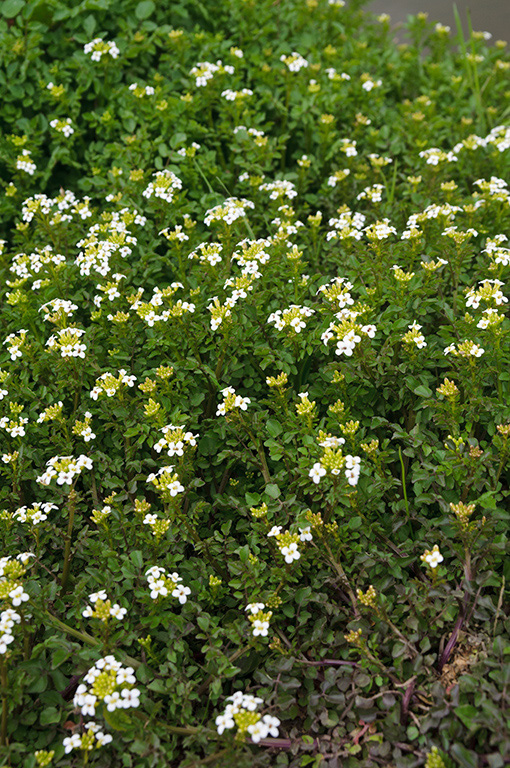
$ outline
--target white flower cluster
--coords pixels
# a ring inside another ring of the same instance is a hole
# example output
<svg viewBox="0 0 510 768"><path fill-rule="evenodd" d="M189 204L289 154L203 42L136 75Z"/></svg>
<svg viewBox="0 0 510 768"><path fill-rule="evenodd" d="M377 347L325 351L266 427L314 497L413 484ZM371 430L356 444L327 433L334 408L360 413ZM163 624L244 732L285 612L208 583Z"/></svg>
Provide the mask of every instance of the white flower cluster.
<svg viewBox="0 0 510 768"><path fill-rule="evenodd" d="M24 200L22 204L22 220L29 224L37 213L46 216L53 214L48 222L52 225L73 220L73 214L77 214L81 219L86 219L92 215L89 205L90 201L90 197L84 197L82 202L70 190L64 190L56 198L50 198L43 194L37 194ZM44 252L52 250L51 246L46 245L42 250Z"/></svg>
<svg viewBox="0 0 510 768"><path fill-rule="evenodd" d="M319 484L321 478L327 475L328 471L334 476L338 476L343 469L348 483L352 486L356 486L359 480L361 459L357 456L347 455L343 456L341 450L336 450L326 448L325 452L320 461L315 463L308 473L315 484Z"/></svg>
<svg viewBox="0 0 510 768"><path fill-rule="evenodd" d="M267 145L268 139L263 130L254 128L253 127L249 128L243 125L238 125L233 130L234 135L240 134L240 139L244 139L243 134L245 133L252 138L256 146L260 147L264 147ZM246 172L239 176L239 181L241 182L250 180L249 174Z"/></svg>
<svg viewBox="0 0 510 768"><path fill-rule="evenodd" d="M489 302L493 301L498 306L508 302L508 298L503 293L500 288L505 284L497 279L491 280L485 279L479 282L480 288L477 290L473 288L466 291L466 307L471 307L476 310L479 306L481 301Z"/></svg>
<svg viewBox="0 0 510 768"><path fill-rule="evenodd" d="M257 277L260 276L259 268L270 260L270 256L267 250L271 245L271 241L266 238L261 238L256 240L244 239L236 244L236 248L241 250L235 250L232 255L232 259L236 261L241 268L244 275L250 274Z"/></svg>
<svg viewBox="0 0 510 768"><path fill-rule="evenodd" d="M212 79L216 73L223 74L234 74L234 67L231 65L223 65L222 60L217 60L216 63L206 62L199 62L190 70L190 74L195 78L195 85L198 87L203 87L207 85L208 81Z"/></svg>
<svg viewBox="0 0 510 768"><path fill-rule="evenodd" d="M164 435L154 446L154 450L159 453L163 450L166 450L169 457L175 456L183 456L187 446L194 447L199 436L189 431L185 431L185 425L177 426L171 425L167 425L160 429Z"/></svg>
<svg viewBox="0 0 510 768"><path fill-rule="evenodd" d="M294 72L299 72L300 70L309 66L309 64L307 60L297 52L293 52L289 55L282 54L279 59L286 65L289 71Z"/></svg>
<svg viewBox="0 0 510 768"><path fill-rule="evenodd" d="M153 195L157 198L161 199L169 203L173 201L176 192L182 189L182 181L171 171L166 168L161 171L157 171L153 174L155 181L149 183L146 189L142 193L145 198L150 199Z"/></svg>
<svg viewBox="0 0 510 768"><path fill-rule="evenodd" d="M298 335L306 326L305 318L311 317L315 311L309 307L296 305L291 305L288 309L278 310L272 313L268 318L267 323L274 324L277 330L281 331L287 327Z"/></svg>
<svg viewBox="0 0 510 768"><path fill-rule="evenodd" d="M113 738L110 734L105 734L101 729L99 724L90 721L82 725L85 730L83 734L74 733L69 737L63 738L64 753L68 754L74 749L80 749L86 752L103 746L112 742Z"/></svg>
<svg viewBox="0 0 510 768"><path fill-rule="evenodd" d="M375 240L384 240L392 235L397 235L397 230L390 224L389 219L385 218L364 228L364 234L370 241Z"/></svg>
<svg viewBox="0 0 510 768"><path fill-rule="evenodd" d="M156 322L166 322L173 317L180 317L187 313L194 313L196 308L194 303L185 301L178 299L175 303L171 300L174 294L179 288L183 289L183 284L179 282L173 282L171 285L163 289L156 287L153 290L153 295L148 302L140 301L143 293L143 288L139 288L137 293L133 299L129 298L131 305L131 310L135 312L149 327L153 327ZM165 299L169 305L166 309L156 313L155 308L163 306Z"/></svg>
<svg viewBox="0 0 510 768"><path fill-rule="evenodd" d="M253 91L250 89L244 88L239 91L235 91L230 89L224 90L220 95L227 100L232 102L237 100L241 100L244 98L249 97L253 95Z"/></svg>
<svg viewBox="0 0 510 768"><path fill-rule="evenodd" d="M486 242L486 246L482 253L487 253L493 261L492 264L500 264L507 267L510 263L510 248L504 246L501 244L508 241L508 237L503 234L499 234L492 238L487 238Z"/></svg>
<svg viewBox="0 0 510 768"><path fill-rule="evenodd" d="M436 544L431 551L427 550L420 556L421 561L429 565L430 568L435 569L444 559L443 555L440 553L438 545Z"/></svg>
<svg viewBox="0 0 510 768"><path fill-rule="evenodd" d="M66 261L63 255L54 253L52 247L48 245L41 249L37 248L32 254L19 253L14 256L9 270L17 276L17 285L27 280L32 279L37 275L41 276L37 279L32 282L32 290L36 290L43 286L49 285L51 281L50 274L54 274L62 269ZM13 283L7 281L7 285L13 285Z"/></svg>
<svg viewBox="0 0 510 768"><path fill-rule="evenodd" d="M94 716L97 708L101 703L105 704L108 711L112 712L118 709L135 708L139 706L140 690L132 687L136 682L133 667L124 667L111 654L97 661L84 676L84 682L78 686L73 701L73 705L80 710L82 715Z"/></svg>
<svg viewBox="0 0 510 768"><path fill-rule="evenodd" d="M23 149L22 154L17 157L16 164L16 168L30 175L33 175L37 167L33 160L30 158L31 151L27 149Z"/></svg>
<svg viewBox="0 0 510 768"><path fill-rule="evenodd" d="M78 306L70 301L56 298L46 303L40 307L39 312L44 312L44 319L55 322L57 319L71 317L78 308Z"/></svg>
<svg viewBox="0 0 510 768"><path fill-rule="evenodd" d="M90 54L91 60L97 62L101 60L102 56L109 55L114 59L118 57L120 53L119 49L113 41L105 41L100 38L96 38L85 45L83 50L86 55Z"/></svg>
<svg viewBox="0 0 510 768"><path fill-rule="evenodd" d="M332 338L336 338L336 345L335 354L339 356L344 355L348 357L352 356L356 345L360 343L363 335L369 338L375 338L376 326L371 324L363 325L356 323L357 312L344 308L335 315L336 320L331 323L321 336L321 339L326 347Z"/></svg>
<svg viewBox="0 0 510 768"><path fill-rule="evenodd" d="M422 326L415 321L410 325L408 325L408 332L404 335L402 339L404 343L409 344L415 344L418 349L421 349L427 346L424 335L420 333Z"/></svg>
<svg viewBox="0 0 510 768"><path fill-rule="evenodd" d="M73 327L67 327L59 330L49 338L46 344L50 351L59 351L62 358L73 357L85 358L85 352L87 348L85 344L80 342L80 338L85 334L85 330Z"/></svg>
<svg viewBox="0 0 510 768"><path fill-rule="evenodd" d="M0 419L0 428L6 431L12 437L24 437L26 433L25 430L25 426L28 422L28 419L23 417L18 416L17 419L10 419L7 416Z"/></svg>
<svg viewBox="0 0 510 768"><path fill-rule="evenodd" d="M246 216L247 209L254 209L254 202L241 198L231 197L224 200L222 204L216 206L206 211L204 222L208 227L211 223L220 221L230 225L234 223L238 218Z"/></svg>
<svg viewBox="0 0 510 768"><path fill-rule="evenodd" d="M146 96L154 95L155 91L154 86L141 86L135 82L129 86L129 90L133 92L134 95L138 98L142 98Z"/></svg>
<svg viewBox="0 0 510 768"><path fill-rule="evenodd" d="M218 405L216 415L225 415L229 412L235 409L247 410L247 408L251 401L249 397L244 398L239 395L236 395L234 387L227 387L220 391L224 399L223 402Z"/></svg>
<svg viewBox="0 0 510 768"><path fill-rule="evenodd" d="M16 608L29 600L29 595L24 589L21 579L26 571L25 565L31 557L35 556L31 553L19 553L14 561L10 556L0 558L0 597L5 601L10 602L12 607Z"/></svg>
<svg viewBox="0 0 510 768"><path fill-rule="evenodd" d="M161 468L157 473L151 473L147 478L147 482L152 484L165 496L175 497L186 490L180 482L177 474L173 472L174 466L170 465Z"/></svg>
<svg viewBox="0 0 510 768"><path fill-rule="evenodd" d="M26 340L27 329L21 329L16 333L12 333L7 336L3 343L9 345L7 350L10 356L12 362L18 358L22 357L22 353L21 348Z"/></svg>
<svg viewBox="0 0 510 768"><path fill-rule="evenodd" d="M222 258L220 254L223 249L222 243L209 243L203 242L198 245L195 250L188 255L188 259L196 259L203 263L209 264L211 267L221 262Z"/></svg>
<svg viewBox="0 0 510 768"><path fill-rule="evenodd" d="M333 228L327 232L326 237L328 241L334 239L345 239L352 238L356 240L361 240L363 236L363 231L366 219L366 217L362 214L354 212L347 208L345 210L341 210L338 218L333 218L329 219L329 226Z"/></svg>
<svg viewBox="0 0 510 768"><path fill-rule="evenodd" d="M21 621L21 617L17 612L12 609L6 609L0 613L0 656L6 653L10 644L14 641L14 637L12 631L15 623L19 623Z"/></svg>
<svg viewBox="0 0 510 768"><path fill-rule="evenodd" d="M366 91L366 92L370 92L372 89L380 87L382 83L381 79L375 80L368 76L365 76L362 81L362 89Z"/></svg>
<svg viewBox="0 0 510 768"><path fill-rule="evenodd" d="M327 185L331 187L336 187L338 183L342 181L350 175L350 169L344 168L345 169L338 170L328 177L327 181Z"/></svg>
<svg viewBox="0 0 510 768"><path fill-rule="evenodd" d="M89 600L92 605L87 606L82 612L82 616L86 618L97 618L106 623L110 617L116 618L118 620L122 620L127 613L127 609L117 604L112 605L105 590L100 591L89 595Z"/></svg>
<svg viewBox="0 0 510 768"><path fill-rule="evenodd" d="M357 142L348 138L342 138L341 141L341 146L339 147L340 151L344 152L347 157L354 157L358 155L357 148Z"/></svg>
<svg viewBox="0 0 510 768"><path fill-rule="evenodd" d="M298 548L299 543L313 540L310 527L303 528L299 528L299 534L288 531L282 531L282 526L274 525L266 536L275 538L277 545L287 564L292 564L293 561L300 559L301 554Z"/></svg>
<svg viewBox="0 0 510 768"><path fill-rule="evenodd" d="M259 190L271 192L269 196L271 200L278 200L282 198L292 199L296 197L298 194L293 183L287 180L275 180L275 181L264 183L259 186Z"/></svg>
<svg viewBox="0 0 510 768"><path fill-rule="evenodd" d="M12 517L22 523L28 523L33 526L37 526L38 525L46 520L49 512L58 508L55 504L47 502L45 503L34 502L31 507L23 506L17 509Z"/></svg>
<svg viewBox="0 0 510 768"><path fill-rule="evenodd" d="M479 358L484 354L485 350L479 344L469 340L465 340L456 346L455 343L448 345L444 350L444 355L448 355L451 354L456 357L462 357L466 358L471 357Z"/></svg>
<svg viewBox="0 0 510 768"><path fill-rule="evenodd" d="M443 162L454 162L458 160L457 155L452 151L446 152L436 147L432 147L419 152L419 157L423 158L428 165L436 166Z"/></svg>
<svg viewBox="0 0 510 768"><path fill-rule="evenodd" d="M261 718L256 710L259 705L264 703L261 698L238 691L226 698L231 703L226 706L223 714L216 717L215 722L219 736L226 730L237 726L238 730L237 737L242 736L245 732L249 733L253 742L257 743L269 736L277 737L279 733L278 728L281 720L270 715L265 715Z"/></svg>
<svg viewBox="0 0 510 768"><path fill-rule="evenodd" d="M50 485L52 479L57 477L57 485L72 484L75 477L79 476L83 468L92 469L93 465L92 459L82 453L77 459L72 456L57 456L53 457L46 462L47 469L42 475L36 478L37 482L44 485Z"/></svg>
<svg viewBox="0 0 510 768"><path fill-rule="evenodd" d="M73 434L83 437L82 438L85 442L89 442L96 438L96 434L92 430L90 423L92 416L91 412L86 411L84 414L84 421L76 421L72 429Z"/></svg>
<svg viewBox="0 0 510 768"><path fill-rule="evenodd" d="M77 243L77 248L82 248L74 262L79 267L81 275L89 275L93 269L104 277L110 272L110 259L115 253L125 258L132 254L132 246L137 245L137 240L126 227L129 222L144 226L146 219L138 214L127 209L108 214L106 220L91 226L86 237Z"/></svg>
<svg viewBox="0 0 510 768"><path fill-rule="evenodd" d="M50 126L55 130L63 134L66 138L70 136L74 133L74 129L72 126L72 122L71 118L67 118L57 119L56 118L50 121Z"/></svg>
<svg viewBox="0 0 510 768"><path fill-rule="evenodd" d="M180 604L186 604L188 596L191 592L190 588L178 583L183 581L177 572L167 574L166 569L158 566L153 566L145 572L150 590L150 596L154 601L161 597L166 597L169 593L173 597L177 598Z"/></svg>
<svg viewBox="0 0 510 768"><path fill-rule="evenodd" d="M128 375L126 369L119 369L117 378L114 374L108 372L103 374L97 379L94 388L90 391L90 396L93 400L97 400L101 396L113 397L126 386L129 387L133 387L136 380L136 376Z"/></svg>
<svg viewBox="0 0 510 768"><path fill-rule="evenodd" d="M325 71L329 79L337 82L342 81L350 81L351 77L347 73L341 72L343 73L338 73L336 69L332 67L328 67Z"/></svg>
<svg viewBox="0 0 510 768"><path fill-rule="evenodd" d="M359 200L367 199L371 202L380 202L382 199L382 193L384 189L383 185L379 184L375 184L365 188L357 195L356 199Z"/></svg>
<svg viewBox="0 0 510 768"><path fill-rule="evenodd" d="M269 624L270 618L273 616L272 611L268 611L264 613L265 603L249 603L244 610L249 612L248 619L252 626L252 632L255 637L259 636L266 637L268 634Z"/></svg>

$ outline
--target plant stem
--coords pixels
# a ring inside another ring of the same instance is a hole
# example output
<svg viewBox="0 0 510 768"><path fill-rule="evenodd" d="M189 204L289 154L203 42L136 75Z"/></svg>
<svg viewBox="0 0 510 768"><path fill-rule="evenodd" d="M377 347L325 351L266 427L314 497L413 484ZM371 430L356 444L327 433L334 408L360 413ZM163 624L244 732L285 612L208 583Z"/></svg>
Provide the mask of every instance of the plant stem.
<svg viewBox="0 0 510 768"><path fill-rule="evenodd" d="M406 477L404 464L402 454L401 448L399 445L399 456L401 467L402 477L401 479L404 498L405 502L406 512L407 518L409 518L409 507L407 495L406 484Z"/></svg>
<svg viewBox="0 0 510 768"><path fill-rule="evenodd" d="M7 666L6 661L2 660L0 662L0 680L2 692L2 714L0 732L0 746L6 746L7 740L7 715L8 717L7 702Z"/></svg>
<svg viewBox="0 0 510 768"><path fill-rule="evenodd" d="M71 542L77 497L76 491L72 487L68 497L68 510L69 516L67 533L65 539L64 560L64 564L61 579L61 592L63 593L66 588L69 576L70 566L70 556Z"/></svg>
<svg viewBox="0 0 510 768"><path fill-rule="evenodd" d="M323 540L324 545L328 553L330 560L340 579L342 586L346 589L353 608L355 617L359 619L360 615L357 606L357 601L356 596L350 585L344 570L340 563L336 561L328 544L324 538Z"/></svg>

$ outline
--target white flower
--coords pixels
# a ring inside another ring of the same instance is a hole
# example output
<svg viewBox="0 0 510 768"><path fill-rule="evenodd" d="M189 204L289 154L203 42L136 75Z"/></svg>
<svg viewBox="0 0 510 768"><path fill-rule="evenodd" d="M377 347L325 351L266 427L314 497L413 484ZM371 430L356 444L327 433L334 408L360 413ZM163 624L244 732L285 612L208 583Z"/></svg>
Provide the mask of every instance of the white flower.
<svg viewBox="0 0 510 768"><path fill-rule="evenodd" d="M249 611L252 614L257 614L259 611L263 611L265 604L263 603L250 603L246 606L245 611Z"/></svg>
<svg viewBox="0 0 510 768"><path fill-rule="evenodd" d="M134 708L139 706L140 691L134 687L133 689L123 689L121 693L122 698L122 702L121 706L126 709L132 707Z"/></svg>
<svg viewBox="0 0 510 768"><path fill-rule="evenodd" d="M119 620L122 620L126 614L127 613L127 609L123 607L121 607L117 604L114 604L110 609L110 615L114 617Z"/></svg>
<svg viewBox="0 0 510 768"><path fill-rule="evenodd" d="M304 528L299 528L300 534L300 540L304 542L305 541L312 541L313 539L310 526L308 526Z"/></svg>
<svg viewBox="0 0 510 768"><path fill-rule="evenodd" d="M152 599L157 599L160 595L165 597L168 593L168 590L163 579L151 582L151 590L150 595Z"/></svg>
<svg viewBox="0 0 510 768"><path fill-rule="evenodd" d="M256 618L252 623L252 630L254 636L267 636L268 634L269 622L260 620Z"/></svg>
<svg viewBox="0 0 510 768"><path fill-rule="evenodd" d="M257 723L249 725L247 729L251 736L253 742L258 743L262 739L266 738L268 734L269 730L268 726L261 719Z"/></svg>
<svg viewBox="0 0 510 768"><path fill-rule="evenodd" d="M20 606L24 602L29 601L29 595L24 591L21 585L14 589L9 592L9 596L12 601L12 605L16 607Z"/></svg>
<svg viewBox="0 0 510 768"><path fill-rule="evenodd" d="M180 604L185 604L187 600L187 595L191 594L191 589L182 585L177 585L172 592L172 596L178 598Z"/></svg>
<svg viewBox="0 0 510 768"><path fill-rule="evenodd" d="M274 525L271 529L266 536L271 537L279 535L282 529L282 526L278 526Z"/></svg>
<svg viewBox="0 0 510 768"><path fill-rule="evenodd" d="M311 477L314 483L319 484L321 477L325 476L327 472L325 468L318 462L313 465L313 466L309 473L309 477Z"/></svg>
<svg viewBox="0 0 510 768"><path fill-rule="evenodd" d="M290 564L295 560L299 559L301 555L300 554L297 547L298 547L297 543L293 542L288 545L281 548L281 552L285 558L285 562Z"/></svg>
<svg viewBox="0 0 510 768"><path fill-rule="evenodd" d="M231 715L226 712L224 714L216 717L215 723L217 727L217 731L220 736L223 733L225 729L233 728L235 724L234 720Z"/></svg>
<svg viewBox="0 0 510 768"><path fill-rule="evenodd" d="M119 691L115 691L111 694L107 694L104 698L104 702L106 703L108 712L112 712L118 708L122 708L122 703L120 697Z"/></svg>
<svg viewBox="0 0 510 768"><path fill-rule="evenodd" d="M98 600L105 601L107 600L107 594L105 590L100 590L99 592L90 594L89 596L89 600L92 604L93 603L97 602Z"/></svg>
<svg viewBox="0 0 510 768"><path fill-rule="evenodd" d="M63 743L65 754L70 753L73 749L81 747L81 736L78 734L74 734L70 737L63 738Z"/></svg>
<svg viewBox="0 0 510 768"><path fill-rule="evenodd" d="M0 654L5 654L7 650L8 646L14 639L13 635L6 632L6 633L1 636L0 637Z"/></svg>
<svg viewBox="0 0 510 768"><path fill-rule="evenodd" d="M280 724L280 720L277 718L270 715L264 715L262 719L263 722L266 726L268 730L268 734L274 737L277 737L279 733L278 731L278 727Z"/></svg>

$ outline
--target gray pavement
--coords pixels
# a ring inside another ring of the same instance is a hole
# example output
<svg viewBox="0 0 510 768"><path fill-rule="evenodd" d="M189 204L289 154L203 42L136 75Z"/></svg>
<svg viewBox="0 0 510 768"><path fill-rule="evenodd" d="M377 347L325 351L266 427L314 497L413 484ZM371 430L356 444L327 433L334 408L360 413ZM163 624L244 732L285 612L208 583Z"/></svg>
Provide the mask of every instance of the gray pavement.
<svg viewBox="0 0 510 768"><path fill-rule="evenodd" d="M490 32L493 36L493 40L505 40L510 42L510 0L457 0L456 4L460 15L465 35L467 35L468 28L466 11L469 9L473 30ZM388 13L391 17L392 26L405 20L409 14L414 15L419 12L428 12L430 21L436 21L450 26L454 33L456 29L452 0L371 0L364 8L377 14Z"/></svg>

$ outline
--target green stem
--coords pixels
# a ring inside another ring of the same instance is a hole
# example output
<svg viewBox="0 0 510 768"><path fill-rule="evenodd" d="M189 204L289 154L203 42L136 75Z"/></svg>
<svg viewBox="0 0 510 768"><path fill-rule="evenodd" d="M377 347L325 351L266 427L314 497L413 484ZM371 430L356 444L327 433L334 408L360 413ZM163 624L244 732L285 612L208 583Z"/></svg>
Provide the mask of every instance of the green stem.
<svg viewBox="0 0 510 768"><path fill-rule="evenodd" d="M407 495L406 484L406 477L404 464L402 454L401 448L399 445L399 456L401 467L402 476L401 479L402 486L405 503L407 517L409 518L409 507Z"/></svg>
<svg viewBox="0 0 510 768"><path fill-rule="evenodd" d="M2 691L2 714L0 734L0 746L6 746L7 740L7 720L8 714L7 691L7 687L8 683L7 678L7 666L6 661L2 660L0 662L0 679Z"/></svg>
<svg viewBox="0 0 510 768"><path fill-rule="evenodd" d="M336 561L330 548L326 540L323 537L323 542L329 556L330 561L338 575L341 583L343 587L347 592L353 608L356 619L360 616L357 606L357 599L355 594L351 587L344 570L340 563Z"/></svg>
<svg viewBox="0 0 510 768"><path fill-rule="evenodd" d="M69 516L67 533L65 538L64 559L64 563L61 580L61 591L64 592L66 588L69 576L71 556L70 558L71 543L77 497L76 491L72 487L68 497L68 510Z"/></svg>
<svg viewBox="0 0 510 768"><path fill-rule="evenodd" d="M245 425L244 425L247 432L251 440L257 451L261 464L261 469L264 480L267 486L272 482L264 451L262 446L260 443L255 437L249 428Z"/></svg>
<svg viewBox="0 0 510 768"><path fill-rule="evenodd" d="M88 634L69 626L53 615L46 611L45 618L47 619L56 627L60 629L67 634L72 636L93 647L100 646L100 641ZM141 662L129 656L124 655L124 659L128 662L130 666L137 668L141 666Z"/></svg>

